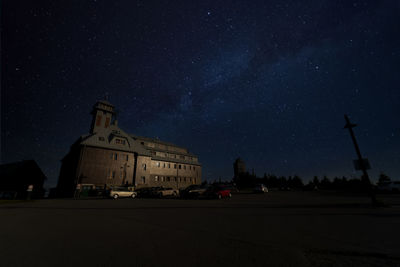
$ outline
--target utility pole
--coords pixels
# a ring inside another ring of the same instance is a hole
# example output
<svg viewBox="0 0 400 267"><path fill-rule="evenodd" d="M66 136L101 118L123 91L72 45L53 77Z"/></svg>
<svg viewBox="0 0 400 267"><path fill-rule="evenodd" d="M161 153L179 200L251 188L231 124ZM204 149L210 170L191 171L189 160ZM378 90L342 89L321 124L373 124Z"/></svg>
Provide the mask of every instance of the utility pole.
<svg viewBox="0 0 400 267"><path fill-rule="evenodd" d="M343 127L349 129L350 134L356 151L358 157L358 161L356 165L356 170L361 169L363 173L364 181L365 182L367 187L368 187L368 192L371 198L371 200L373 204L377 204L377 201L367 172L367 168L369 168L369 164L367 159L363 159L357 142L352 128L356 127L358 125L356 124L351 123L347 115L345 113L344 117L346 121L346 125Z"/></svg>

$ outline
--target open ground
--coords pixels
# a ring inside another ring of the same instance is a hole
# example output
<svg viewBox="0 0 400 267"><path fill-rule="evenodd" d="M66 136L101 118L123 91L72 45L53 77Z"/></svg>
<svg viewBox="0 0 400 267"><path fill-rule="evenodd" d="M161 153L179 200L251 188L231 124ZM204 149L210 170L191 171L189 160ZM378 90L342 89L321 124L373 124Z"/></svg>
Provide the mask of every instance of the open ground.
<svg viewBox="0 0 400 267"><path fill-rule="evenodd" d="M368 198L361 196L350 196L312 192L271 192L267 194L236 194L231 199L215 200L145 199L83 199L79 200L65 199L52 199L18 203L4 203L0 205L0 266L227 266L400 266L400 195L384 195L384 202L392 204L387 207L372 207Z"/></svg>

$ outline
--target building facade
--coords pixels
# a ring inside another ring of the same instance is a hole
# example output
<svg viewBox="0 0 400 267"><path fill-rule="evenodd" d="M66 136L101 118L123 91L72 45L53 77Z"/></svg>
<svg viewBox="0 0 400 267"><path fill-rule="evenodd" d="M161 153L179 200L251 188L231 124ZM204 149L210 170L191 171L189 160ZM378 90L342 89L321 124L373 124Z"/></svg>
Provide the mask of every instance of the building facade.
<svg viewBox="0 0 400 267"><path fill-rule="evenodd" d="M72 145L68 154L63 158L57 187L57 191L66 196L72 194L78 184L88 187L100 189L123 185L134 186L138 188L143 187L162 186L180 189L195 184L201 184L201 166L197 156L191 153L185 148L156 139L138 136L124 132L118 125L117 120L113 120L115 114L113 105L106 101L98 101L91 112L92 120L89 134L83 135Z"/></svg>

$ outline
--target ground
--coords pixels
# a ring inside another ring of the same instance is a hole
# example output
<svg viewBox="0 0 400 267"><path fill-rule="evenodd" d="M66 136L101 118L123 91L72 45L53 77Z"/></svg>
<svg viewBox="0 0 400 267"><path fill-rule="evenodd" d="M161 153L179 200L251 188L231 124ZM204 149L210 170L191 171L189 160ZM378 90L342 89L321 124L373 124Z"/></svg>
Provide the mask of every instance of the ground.
<svg viewBox="0 0 400 267"><path fill-rule="evenodd" d="M75 200L70 199L40 200L22 203L4 203L0 205L0 266L185 266L400 266L400 195L385 196L385 203L391 203L389 207L372 207L368 198L361 196L349 196L311 192L271 192L266 194L235 194L232 199L216 200L139 199L109 199Z"/></svg>

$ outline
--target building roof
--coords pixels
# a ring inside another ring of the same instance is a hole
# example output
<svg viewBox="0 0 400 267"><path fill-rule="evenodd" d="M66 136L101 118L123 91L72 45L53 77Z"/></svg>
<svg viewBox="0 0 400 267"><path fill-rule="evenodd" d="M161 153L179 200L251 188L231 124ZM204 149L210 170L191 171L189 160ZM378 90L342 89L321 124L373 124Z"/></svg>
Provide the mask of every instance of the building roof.
<svg viewBox="0 0 400 267"><path fill-rule="evenodd" d="M137 153L140 155L150 156L150 153L137 141L130 137L130 136L117 126L112 124L108 128L104 129L92 134L86 135L81 136L80 144L90 146L123 151ZM117 138L125 140L125 144L117 144L113 139Z"/></svg>
<svg viewBox="0 0 400 267"><path fill-rule="evenodd" d="M142 140L156 143L166 145L175 147L180 148L184 148L175 144L163 141L157 138L152 138L139 136L132 134L129 135L132 137L132 138ZM185 147L184 149L186 149Z"/></svg>

